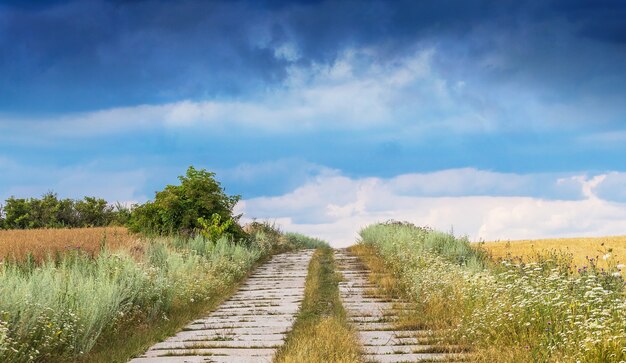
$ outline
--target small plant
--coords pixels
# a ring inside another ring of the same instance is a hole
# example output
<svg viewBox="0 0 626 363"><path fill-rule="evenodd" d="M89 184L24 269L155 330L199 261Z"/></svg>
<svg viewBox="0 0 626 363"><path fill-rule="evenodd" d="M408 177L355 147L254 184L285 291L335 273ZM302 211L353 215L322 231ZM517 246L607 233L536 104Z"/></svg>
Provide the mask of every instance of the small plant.
<svg viewBox="0 0 626 363"><path fill-rule="evenodd" d="M224 236L230 236L230 234L226 231L233 225L234 221L230 218L223 222L221 216L215 212L211 217L210 221L202 217L198 218L199 230L200 234L211 241L216 241Z"/></svg>

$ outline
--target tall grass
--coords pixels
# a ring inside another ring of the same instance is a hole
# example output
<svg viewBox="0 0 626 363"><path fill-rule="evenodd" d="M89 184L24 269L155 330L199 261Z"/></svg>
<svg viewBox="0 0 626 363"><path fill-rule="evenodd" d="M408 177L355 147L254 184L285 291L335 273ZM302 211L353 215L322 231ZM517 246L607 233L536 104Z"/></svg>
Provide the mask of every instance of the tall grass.
<svg viewBox="0 0 626 363"><path fill-rule="evenodd" d="M13 230L0 230L0 260L21 260L29 256L39 261L43 260L47 257L74 251L80 251L96 256L104 243L111 250L132 250L140 249L143 244L139 236L129 233L125 227L95 227L93 228L80 228Z"/></svg>
<svg viewBox="0 0 626 363"><path fill-rule="evenodd" d="M311 237L297 233L289 232L284 235L288 239L289 243L297 248L319 248L330 247L326 241L316 238Z"/></svg>
<svg viewBox="0 0 626 363"><path fill-rule="evenodd" d="M624 281L617 270L623 267L611 263L609 268L603 269L592 263L579 272L571 270L568 262L557 256L529 263L516 260L505 260L498 264L491 263L480 248L469 245L466 240L406 224L379 224L365 228L361 233L362 243L375 248L402 283L403 287L421 309L420 323L428 327L449 329L458 342L474 346L477 360L517 362L539 361L556 362L618 362L626 359L626 305Z"/></svg>
<svg viewBox="0 0 626 363"><path fill-rule="evenodd" d="M104 250L95 256L76 251L37 263L30 262L0 262L0 362L58 362L78 359L92 349L98 340L115 335L118 329L160 319L167 319L170 312L188 304L213 298L246 275L256 261L274 252L274 242L264 240L258 244L255 237L246 245L236 244L225 238L213 242L201 237L189 239L174 237L151 240L139 257L123 250L117 251Z"/></svg>

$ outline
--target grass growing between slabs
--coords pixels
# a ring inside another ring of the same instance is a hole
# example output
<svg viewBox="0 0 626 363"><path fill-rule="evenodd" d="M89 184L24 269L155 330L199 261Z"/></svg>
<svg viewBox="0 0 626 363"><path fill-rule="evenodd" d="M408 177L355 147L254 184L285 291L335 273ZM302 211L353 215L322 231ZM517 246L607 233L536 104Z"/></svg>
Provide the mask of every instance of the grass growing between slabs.
<svg viewBox="0 0 626 363"><path fill-rule="evenodd" d="M338 286L340 278L335 271L335 267L332 249L328 247L323 247L317 249L310 263L306 282L304 299L292 331L288 335L285 345L279 349L275 362L282 363L317 362L333 362L342 363L361 362L360 355L360 346L354 331L349 328L346 318L346 314L341 304Z"/></svg>

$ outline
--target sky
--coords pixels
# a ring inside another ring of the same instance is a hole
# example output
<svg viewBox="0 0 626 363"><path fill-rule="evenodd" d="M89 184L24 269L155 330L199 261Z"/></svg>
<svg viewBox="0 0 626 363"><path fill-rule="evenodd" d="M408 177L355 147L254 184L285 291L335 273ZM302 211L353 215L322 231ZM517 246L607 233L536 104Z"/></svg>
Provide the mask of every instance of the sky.
<svg viewBox="0 0 626 363"><path fill-rule="evenodd" d="M0 201L10 197L37 197L49 191L73 198L93 195L120 202L144 202L192 165L215 172L227 193L243 196L237 208L245 220L270 219L285 229L324 238L337 247L357 242L359 229L373 222L397 219L456 233L477 241L552 237L626 235L626 21L626 5L621 1L482 0L366 1L0 1Z"/></svg>

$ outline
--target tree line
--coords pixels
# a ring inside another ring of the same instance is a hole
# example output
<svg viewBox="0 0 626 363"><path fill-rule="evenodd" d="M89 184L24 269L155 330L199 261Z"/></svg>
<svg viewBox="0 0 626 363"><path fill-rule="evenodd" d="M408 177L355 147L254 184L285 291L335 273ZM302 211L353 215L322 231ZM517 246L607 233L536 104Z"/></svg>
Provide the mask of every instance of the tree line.
<svg viewBox="0 0 626 363"><path fill-rule="evenodd" d="M95 227L115 225L127 226L131 231L159 235L178 234L191 235L199 232L211 236L227 234L236 239L244 238L246 234L239 223L240 215L233 215L233 209L240 199L240 195L228 195L215 178L215 174L204 169L198 170L189 166L185 175L178 178L180 185L167 185L162 191L156 192L154 200L128 207L118 203L112 204L101 198L87 197L80 200L58 198L57 194L49 192L38 198L8 198L0 208L0 229L68 228Z"/></svg>
<svg viewBox="0 0 626 363"><path fill-rule="evenodd" d="M120 204L112 205L102 198L86 197L80 200L66 198L61 200L54 192L48 192L40 198L21 198L9 197L0 208L0 229L7 229L65 228L96 227L115 225L125 225L129 221L131 213L130 209Z"/></svg>

